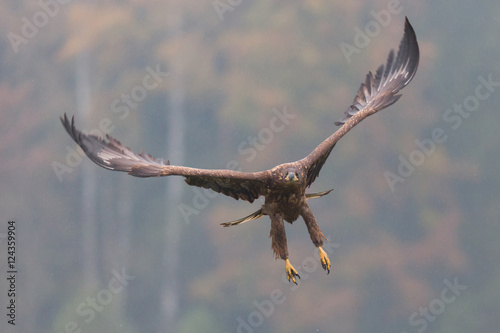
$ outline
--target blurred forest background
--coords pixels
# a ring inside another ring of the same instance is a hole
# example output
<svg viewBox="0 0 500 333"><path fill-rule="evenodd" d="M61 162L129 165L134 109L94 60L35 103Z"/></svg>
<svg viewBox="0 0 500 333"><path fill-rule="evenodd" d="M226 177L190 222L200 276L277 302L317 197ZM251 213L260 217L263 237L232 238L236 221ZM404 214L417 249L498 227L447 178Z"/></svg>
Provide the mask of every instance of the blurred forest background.
<svg viewBox="0 0 500 333"><path fill-rule="evenodd" d="M111 0L103 1L0 1L0 291L2 332L394 332L498 332L500 321L499 125L500 83L500 1L477 1L261 1L224 0L195 1ZM343 117L366 73L384 63L390 49L399 46L406 15L416 30L421 54L419 70L398 103L361 123L338 144L310 192L336 189L329 196L310 202L328 242L332 271L328 276L315 260L316 250L301 219L287 228L291 262L303 273L298 287L284 280L284 262L273 260L267 217L232 229L218 225L255 212L263 201L249 204L187 186L180 178L140 179L102 169L81 156L58 120L62 114L75 115L78 128L112 135L137 152L142 150L177 164L206 168L227 168L256 171L302 158L337 128L333 123ZM17 326L7 324L6 236L8 219L17 221Z"/></svg>

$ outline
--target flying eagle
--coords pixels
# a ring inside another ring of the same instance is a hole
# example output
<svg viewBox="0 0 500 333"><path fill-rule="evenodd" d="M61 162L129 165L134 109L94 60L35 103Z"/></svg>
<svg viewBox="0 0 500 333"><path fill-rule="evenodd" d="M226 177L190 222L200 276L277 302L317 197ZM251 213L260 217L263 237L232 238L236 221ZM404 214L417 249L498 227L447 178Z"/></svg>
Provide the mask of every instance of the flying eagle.
<svg viewBox="0 0 500 333"><path fill-rule="evenodd" d="M136 154L108 134L105 139L92 135L84 134L74 127L74 116L70 122L65 113L61 120L67 132L93 162L106 169L125 172L135 177L158 177L175 175L184 177L187 184L213 190L236 199L241 199L251 203L263 195L266 201L257 212L235 221L221 224L225 227L236 225L268 215L271 220L270 236L272 240L272 249L276 259L280 258L284 260L288 280L296 283L296 278L300 278L296 269L290 264L284 221L291 223L302 217L307 227L312 242L318 249L322 266L329 274L331 266L328 256L322 248L323 242L326 238L320 229L307 202L308 199L324 196L332 190L319 193L306 194L306 190L315 180L337 142L356 125L367 117L395 103L401 96L398 92L410 82L416 73L419 60L419 49L414 30L406 18L403 37L396 57L393 49L389 54L386 64L379 67L374 75L370 71L361 85L352 105L345 111L345 118L335 123L340 128L320 144L306 157L295 162L282 164L265 171L248 173L230 170L213 170L171 165L168 161L157 159L146 153Z"/></svg>

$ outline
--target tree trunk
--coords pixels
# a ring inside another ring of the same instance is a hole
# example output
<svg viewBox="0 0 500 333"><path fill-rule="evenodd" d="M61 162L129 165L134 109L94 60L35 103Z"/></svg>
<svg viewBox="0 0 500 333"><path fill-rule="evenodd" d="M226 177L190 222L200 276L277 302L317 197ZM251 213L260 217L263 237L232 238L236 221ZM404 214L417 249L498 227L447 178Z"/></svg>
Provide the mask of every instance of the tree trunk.
<svg viewBox="0 0 500 333"><path fill-rule="evenodd" d="M166 186L165 227L165 235L164 239L165 245L163 256L163 284L160 297L159 328L162 333L166 327L175 327L179 301L179 280L177 275L179 263L182 225L177 208L181 202L183 187L183 179L169 179ZM170 93L167 97L167 108L168 112L166 128L166 143L170 160L179 165L183 165L184 155L184 108L185 92L183 70L182 50L178 50L177 54L170 60L170 74L169 79L174 80ZM169 25L168 37L177 38L182 32L182 14L181 3L175 3L170 6L168 21Z"/></svg>

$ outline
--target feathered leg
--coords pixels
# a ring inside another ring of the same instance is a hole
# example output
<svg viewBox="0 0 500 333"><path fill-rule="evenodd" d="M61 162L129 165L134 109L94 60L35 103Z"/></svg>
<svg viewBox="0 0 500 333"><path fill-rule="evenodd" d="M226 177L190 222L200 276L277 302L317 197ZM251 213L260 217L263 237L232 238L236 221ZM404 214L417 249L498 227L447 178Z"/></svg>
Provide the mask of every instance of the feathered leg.
<svg viewBox="0 0 500 333"><path fill-rule="evenodd" d="M326 252L322 249L323 241L326 238L320 229L313 214L308 205L307 202L304 202L301 209L301 216L303 217L312 241L315 246L318 247L320 259L323 269L327 271L329 275L331 266L330 261Z"/></svg>
<svg viewBox="0 0 500 333"><path fill-rule="evenodd" d="M269 215L271 219L271 227L270 236L272 239L272 249L276 259L279 258L285 260L285 267L288 280L293 282L297 285L295 277L300 278L299 274L296 270L290 263L288 258L288 254L286 234L285 228L282 215L273 213Z"/></svg>

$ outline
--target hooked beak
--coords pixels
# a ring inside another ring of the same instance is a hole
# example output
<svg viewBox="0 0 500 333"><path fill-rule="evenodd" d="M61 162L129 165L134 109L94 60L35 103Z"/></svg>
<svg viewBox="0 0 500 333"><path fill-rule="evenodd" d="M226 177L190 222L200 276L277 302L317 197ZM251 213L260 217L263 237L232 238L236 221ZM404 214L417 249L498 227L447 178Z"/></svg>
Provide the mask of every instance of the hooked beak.
<svg viewBox="0 0 500 333"><path fill-rule="evenodd" d="M299 180L297 176L294 172L289 172L287 176L286 175L286 180L290 182L294 182Z"/></svg>

